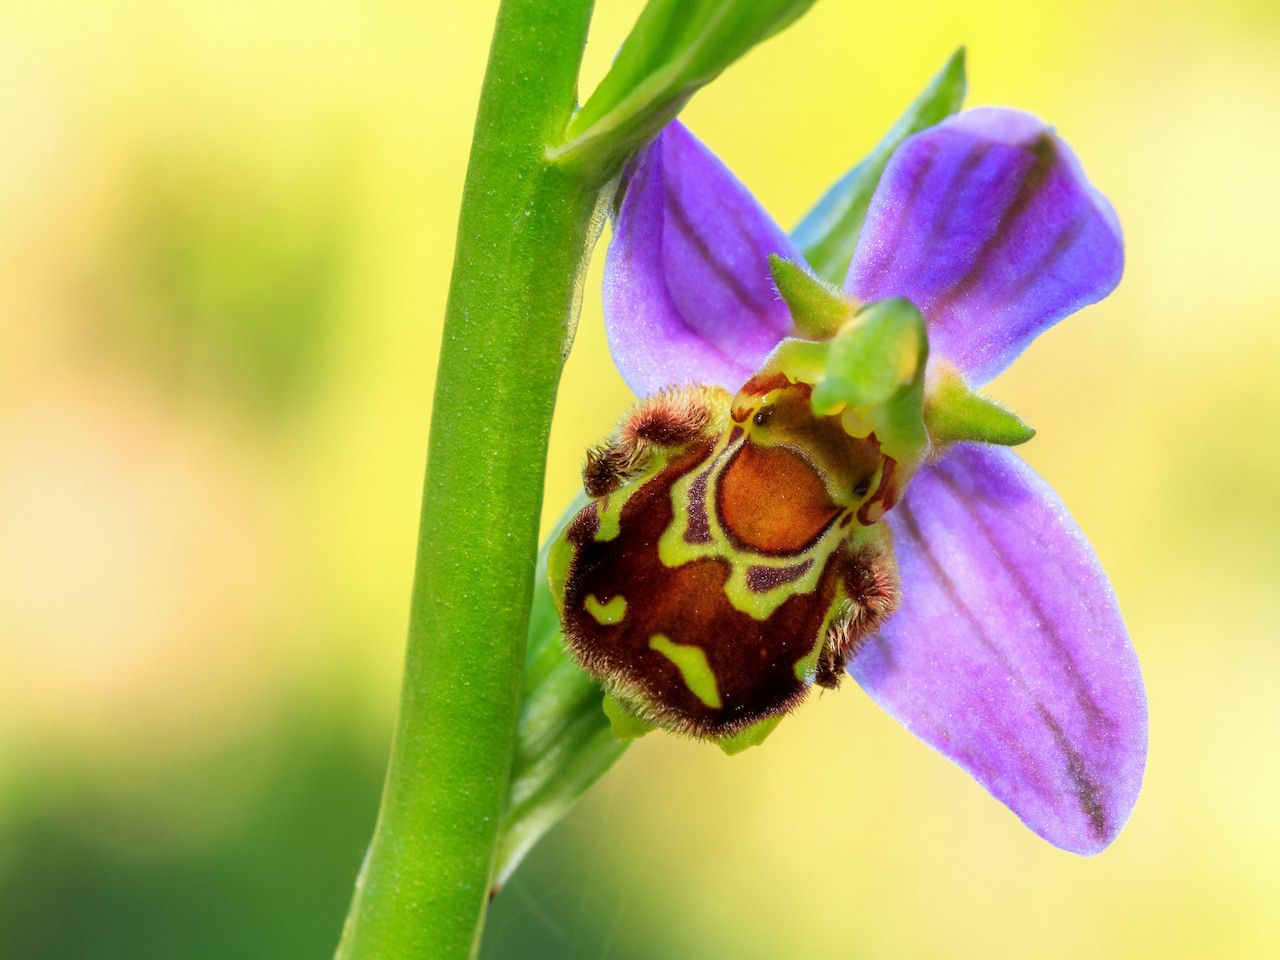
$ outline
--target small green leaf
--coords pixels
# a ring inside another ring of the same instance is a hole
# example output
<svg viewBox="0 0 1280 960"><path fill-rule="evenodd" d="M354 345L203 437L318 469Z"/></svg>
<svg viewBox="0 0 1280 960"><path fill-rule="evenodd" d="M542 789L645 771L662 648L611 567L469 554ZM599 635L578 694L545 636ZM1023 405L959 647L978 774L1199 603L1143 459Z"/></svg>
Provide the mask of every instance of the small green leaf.
<svg viewBox="0 0 1280 960"><path fill-rule="evenodd" d="M936 124L960 109L966 92L965 52L963 47L954 53L943 68L866 158L833 185L791 233L793 238L818 275L835 284L842 284L853 256L871 197L890 158L899 145L911 135Z"/></svg>
<svg viewBox="0 0 1280 960"><path fill-rule="evenodd" d="M607 74L567 127L563 142L549 150L549 157L556 162L608 167L653 136L678 113L692 95L750 49L790 24L810 7L815 0L649 0Z"/></svg>
<svg viewBox="0 0 1280 960"><path fill-rule="evenodd" d="M836 288L816 277L803 266L774 254L769 254L770 269L777 289L789 307L795 328L806 337L814 339L829 337L842 327L855 313L855 305Z"/></svg>
<svg viewBox="0 0 1280 960"><path fill-rule="evenodd" d="M1025 443L1034 436L1035 431L1014 414L995 402L971 390L956 373L947 370L937 381L925 399L924 420L933 444L942 444L961 441L974 441L1011 446Z"/></svg>

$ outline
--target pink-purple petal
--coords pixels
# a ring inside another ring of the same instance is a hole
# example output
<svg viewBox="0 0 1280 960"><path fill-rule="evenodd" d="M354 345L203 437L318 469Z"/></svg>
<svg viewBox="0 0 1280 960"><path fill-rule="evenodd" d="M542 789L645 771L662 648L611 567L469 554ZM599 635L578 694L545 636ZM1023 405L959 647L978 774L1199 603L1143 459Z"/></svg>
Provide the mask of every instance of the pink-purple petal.
<svg viewBox="0 0 1280 960"><path fill-rule="evenodd" d="M790 315L772 283L768 262L771 252L800 261L795 246L733 174L681 124L673 121L630 168L605 265L604 302L606 329L615 363L630 387L643 396L675 383L714 383L733 391L748 379L790 327Z"/></svg>
<svg viewBox="0 0 1280 960"><path fill-rule="evenodd" d="M1039 334L1069 314L1106 296L1118 284L1123 268L1123 245L1118 221L1108 201L1089 183L1072 151L1049 128L1027 113L1001 108L967 110L905 141L893 156L873 196L845 286L850 293L865 301L901 295L916 304L928 321L931 352L950 360L977 386L996 376Z"/></svg>
<svg viewBox="0 0 1280 960"><path fill-rule="evenodd" d="M902 581L902 606L852 660L848 670L872 697L916 735L967 770L1039 835L1061 848L1085 855L1098 853L1114 839L1131 812L1141 784L1147 745L1146 701L1141 675L1110 584L1087 540L1053 490L1010 449L963 443L915 475L904 501L889 514Z"/></svg>

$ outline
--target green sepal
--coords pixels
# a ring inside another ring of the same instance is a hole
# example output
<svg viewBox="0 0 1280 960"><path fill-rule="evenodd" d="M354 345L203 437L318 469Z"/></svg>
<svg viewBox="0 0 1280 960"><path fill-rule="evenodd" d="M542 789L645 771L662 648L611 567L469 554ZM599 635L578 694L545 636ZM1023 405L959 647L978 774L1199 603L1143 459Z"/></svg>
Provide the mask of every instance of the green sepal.
<svg viewBox="0 0 1280 960"><path fill-rule="evenodd" d="M774 254L770 254L769 263L772 276L779 293L787 304L797 331L809 339L823 339L836 333L856 313L856 304L835 287L816 276L803 266Z"/></svg>
<svg viewBox="0 0 1280 960"><path fill-rule="evenodd" d="M928 351L926 327L918 310L906 299L892 298L869 304L826 341L783 340L766 361L765 369L778 369L795 381L812 384L811 405L816 416L840 416L843 426L852 436L865 437L874 432L885 454L908 466L922 461L930 441L923 422L924 374Z"/></svg>
<svg viewBox="0 0 1280 960"><path fill-rule="evenodd" d="M960 109L966 93L965 51L960 47L941 70L865 159L834 184L792 232L793 239L819 276L838 284L843 282L853 256L871 197L890 158L899 145L910 136L936 124Z"/></svg>
<svg viewBox="0 0 1280 960"><path fill-rule="evenodd" d="M961 441L974 441L1007 446L1015 446L1026 442L1034 436L1036 431L1013 413L994 401L977 393L967 386L959 375L947 369L937 379L926 396L924 410L924 422L932 442L938 445Z"/></svg>
<svg viewBox="0 0 1280 960"><path fill-rule="evenodd" d="M581 495L571 506L539 552L528 634L522 704L517 726L516 743L506 805L498 837L494 879L495 887L501 887L537 840L567 813L579 797L621 756L630 742L617 740L601 707L603 691L598 682L579 667L564 647L558 608L549 583L548 567L566 524L588 501Z"/></svg>
<svg viewBox="0 0 1280 960"><path fill-rule="evenodd" d="M719 738L715 742L726 755L732 756L759 745L768 737L783 719L782 714L761 720L732 736Z"/></svg>
<svg viewBox="0 0 1280 960"><path fill-rule="evenodd" d="M649 0L602 81L568 123L562 143L548 151L552 161L607 170L658 132L675 117L692 95L753 47L794 22L815 0Z"/></svg>
<svg viewBox="0 0 1280 960"><path fill-rule="evenodd" d="M608 719L612 734L618 741L627 741L637 739L656 729L655 725L635 714L609 693L605 693L602 704L603 712Z"/></svg>

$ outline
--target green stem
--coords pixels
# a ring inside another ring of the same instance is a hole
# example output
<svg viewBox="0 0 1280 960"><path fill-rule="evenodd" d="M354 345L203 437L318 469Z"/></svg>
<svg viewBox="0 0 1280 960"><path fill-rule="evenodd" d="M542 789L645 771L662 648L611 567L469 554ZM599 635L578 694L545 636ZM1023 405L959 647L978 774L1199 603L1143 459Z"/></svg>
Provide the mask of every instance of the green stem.
<svg viewBox="0 0 1280 960"><path fill-rule="evenodd" d="M379 818L338 950L340 960L470 957L478 943L511 766L520 694L548 434L558 382L580 302L583 271L600 226L601 185L545 162L547 146L560 138L575 103L576 83L592 0L503 0L482 93L464 193L433 409L401 706Z"/></svg>

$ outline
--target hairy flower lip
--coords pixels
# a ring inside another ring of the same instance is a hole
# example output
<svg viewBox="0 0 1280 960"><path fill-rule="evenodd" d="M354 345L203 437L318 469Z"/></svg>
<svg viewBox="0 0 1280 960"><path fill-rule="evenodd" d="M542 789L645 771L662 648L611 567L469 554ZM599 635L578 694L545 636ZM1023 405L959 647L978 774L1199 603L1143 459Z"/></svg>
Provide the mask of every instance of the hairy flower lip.
<svg viewBox="0 0 1280 960"><path fill-rule="evenodd" d="M919 737L963 767L1039 835L1065 849L1089 856L1108 846L1128 818L1141 785L1148 736L1142 677L1109 582L1088 542L1054 491L1011 450L958 442L923 464L886 522L894 534L903 580L902 607L853 658L848 670L878 703ZM873 195L844 289L863 303L901 296L920 308L928 328L932 366L943 363L974 387L998 375L1041 331L1113 290L1123 269L1123 242L1113 208L1087 180L1076 157L1049 127L1027 114L1000 107L965 111L904 141L888 164ZM792 332L788 313L769 278L769 254L804 263L794 244L724 165L679 123L673 123L632 164L605 267L605 316L611 351L627 383L642 396L674 383L712 383L734 390L750 379L780 338Z"/></svg>

